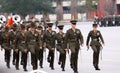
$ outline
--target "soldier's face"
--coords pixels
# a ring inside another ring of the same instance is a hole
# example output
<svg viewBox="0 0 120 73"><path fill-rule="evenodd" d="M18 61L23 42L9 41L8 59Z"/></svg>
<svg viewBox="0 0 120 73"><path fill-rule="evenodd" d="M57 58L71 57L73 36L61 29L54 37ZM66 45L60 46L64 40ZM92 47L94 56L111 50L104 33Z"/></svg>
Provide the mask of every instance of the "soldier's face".
<svg viewBox="0 0 120 73"><path fill-rule="evenodd" d="M72 28L76 28L76 24L71 24L72 26Z"/></svg>
<svg viewBox="0 0 120 73"><path fill-rule="evenodd" d="M93 30L97 30L97 27L93 27Z"/></svg>
<svg viewBox="0 0 120 73"><path fill-rule="evenodd" d="M59 32L63 32L63 29L59 29Z"/></svg>
<svg viewBox="0 0 120 73"><path fill-rule="evenodd" d="M25 30L24 28L23 30L20 31L24 33L25 31Z"/></svg>
<svg viewBox="0 0 120 73"><path fill-rule="evenodd" d="M52 30L52 27L48 27L48 30Z"/></svg>
<svg viewBox="0 0 120 73"><path fill-rule="evenodd" d="M43 31L39 29L38 29L37 30L39 33Z"/></svg>
<svg viewBox="0 0 120 73"><path fill-rule="evenodd" d="M34 31L34 28L32 27L29 29L32 31Z"/></svg>

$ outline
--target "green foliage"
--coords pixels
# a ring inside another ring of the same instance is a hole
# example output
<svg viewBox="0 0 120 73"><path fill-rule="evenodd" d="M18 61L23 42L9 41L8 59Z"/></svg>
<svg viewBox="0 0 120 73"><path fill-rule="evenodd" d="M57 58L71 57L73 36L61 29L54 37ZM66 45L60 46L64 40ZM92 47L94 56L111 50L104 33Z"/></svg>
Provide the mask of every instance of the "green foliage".
<svg viewBox="0 0 120 73"><path fill-rule="evenodd" d="M98 0L86 0L86 9L90 11L96 11L97 10L96 3L98 3Z"/></svg>
<svg viewBox="0 0 120 73"><path fill-rule="evenodd" d="M42 13L51 13L55 12L53 11L51 2L48 0L2 0L4 1L0 0L2 1L1 6L2 6L1 9L2 12L15 13L16 13L20 14L24 16L31 13L39 13L37 12Z"/></svg>

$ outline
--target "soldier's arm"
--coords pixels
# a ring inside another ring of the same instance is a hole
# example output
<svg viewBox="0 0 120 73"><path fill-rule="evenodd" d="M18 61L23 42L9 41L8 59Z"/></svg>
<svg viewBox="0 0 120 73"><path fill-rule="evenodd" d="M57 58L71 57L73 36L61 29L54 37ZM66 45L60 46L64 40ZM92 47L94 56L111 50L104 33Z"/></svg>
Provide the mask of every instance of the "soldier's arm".
<svg viewBox="0 0 120 73"><path fill-rule="evenodd" d="M65 35L64 43L64 47L65 49L68 48L68 44L69 36L69 31L67 31Z"/></svg>
<svg viewBox="0 0 120 73"><path fill-rule="evenodd" d="M99 30L100 35L100 39L102 42L102 44L104 44L104 40L100 31Z"/></svg>
<svg viewBox="0 0 120 73"><path fill-rule="evenodd" d="M46 47L46 30L43 34L43 40L42 38L43 46L45 49Z"/></svg>
<svg viewBox="0 0 120 73"><path fill-rule="evenodd" d="M25 33L25 50L26 48L28 52L28 46L27 39L28 41L27 36L27 30Z"/></svg>
<svg viewBox="0 0 120 73"><path fill-rule="evenodd" d="M91 37L91 33L90 31L87 37L86 44L87 47L89 45L90 35Z"/></svg>
<svg viewBox="0 0 120 73"><path fill-rule="evenodd" d="M29 31L26 31L25 34L25 40L26 44L24 45L26 45L26 49L30 49L28 48L29 38Z"/></svg>
<svg viewBox="0 0 120 73"><path fill-rule="evenodd" d="M81 44L81 46L84 42L83 36L81 32L81 30L79 36Z"/></svg>

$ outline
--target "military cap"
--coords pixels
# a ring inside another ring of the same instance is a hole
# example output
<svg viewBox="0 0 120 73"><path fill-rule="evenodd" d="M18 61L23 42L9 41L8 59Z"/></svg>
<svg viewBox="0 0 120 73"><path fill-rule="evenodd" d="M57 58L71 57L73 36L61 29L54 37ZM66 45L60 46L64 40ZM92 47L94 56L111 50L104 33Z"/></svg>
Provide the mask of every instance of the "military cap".
<svg viewBox="0 0 120 73"><path fill-rule="evenodd" d="M64 26L64 22L63 21L59 21L58 24L58 26L57 27L62 30Z"/></svg>
<svg viewBox="0 0 120 73"><path fill-rule="evenodd" d="M4 29L6 30L4 31L8 31L9 29L10 28L6 26Z"/></svg>
<svg viewBox="0 0 120 73"><path fill-rule="evenodd" d="M36 28L35 27L35 23L33 22L31 22L30 27Z"/></svg>
<svg viewBox="0 0 120 73"><path fill-rule="evenodd" d="M17 29L17 24L13 24L12 27L12 29Z"/></svg>
<svg viewBox="0 0 120 73"><path fill-rule="evenodd" d="M25 25L21 24L21 29L24 30L25 29Z"/></svg>
<svg viewBox="0 0 120 73"><path fill-rule="evenodd" d="M93 24L93 27L97 27L98 25L97 24Z"/></svg>
<svg viewBox="0 0 120 73"><path fill-rule="evenodd" d="M39 25L39 26L36 28L40 30L44 28L43 27Z"/></svg>
<svg viewBox="0 0 120 73"><path fill-rule="evenodd" d="M72 20L70 21L72 24L76 24L77 22L77 20Z"/></svg>
<svg viewBox="0 0 120 73"><path fill-rule="evenodd" d="M54 26L53 25L53 22L47 22L47 26L50 27Z"/></svg>

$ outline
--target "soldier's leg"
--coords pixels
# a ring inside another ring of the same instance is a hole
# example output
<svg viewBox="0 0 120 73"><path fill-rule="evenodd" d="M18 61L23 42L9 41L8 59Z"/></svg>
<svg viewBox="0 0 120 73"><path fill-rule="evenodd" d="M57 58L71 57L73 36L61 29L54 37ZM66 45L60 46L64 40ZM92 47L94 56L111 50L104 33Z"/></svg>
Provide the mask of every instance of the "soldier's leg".
<svg viewBox="0 0 120 73"><path fill-rule="evenodd" d="M79 49L76 49L75 58L75 72L78 72L78 59Z"/></svg>
<svg viewBox="0 0 120 73"><path fill-rule="evenodd" d="M62 60L61 57L62 59L62 53L59 51L60 52L58 64L60 65Z"/></svg>
<svg viewBox="0 0 120 73"><path fill-rule="evenodd" d="M66 54L65 50L63 54L62 52L62 66L61 64L62 71L65 71L65 64L66 58Z"/></svg>
<svg viewBox="0 0 120 73"><path fill-rule="evenodd" d="M96 59L97 68L99 68L98 63L99 65L99 58L100 50L100 46L96 46L97 48Z"/></svg>
<svg viewBox="0 0 120 73"><path fill-rule="evenodd" d="M7 61L7 50L5 48L4 59L6 63Z"/></svg>
<svg viewBox="0 0 120 73"><path fill-rule="evenodd" d="M99 70L97 62L98 62L98 52L97 47L93 45L94 46L91 46L93 50L93 65L97 71L98 70Z"/></svg>
<svg viewBox="0 0 120 73"><path fill-rule="evenodd" d="M36 60L36 54L35 53L31 53L31 58L33 69L34 70L38 69L36 67L36 62L35 64Z"/></svg>
<svg viewBox="0 0 120 73"><path fill-rule="evenodd" d="M51 61L50 62L50 66L53 71L54 69L54 51L52 49L50 52Z"/></svg>
<svg viewBox="0 0 120 73"><path fill-rule="evenodd" d="M11 51L10 50L6 50L6 60L7 58L6 64L9 69L10 67L10 55Z"/></svg>
<svg viewBox="0 0 120 73"><path fill-rule="evenodd" d="M93 65L95 68L96 64L96 56L97 50L96 46L92 45L91 47L93 51Z"/></svg>
<svg viewBox="0 0 120 73"><path fill-rule="evenodd" d="M50 56L51 54L49 49L48 58L47 56L47 60L50 64L51 59Z"/></svg>
<svg viewBox="0 0 120 73"><path fill-rule="evenodd" d="M64 52L61 46L57 46L57 50L60 54L59 55L59 59L58 63L60 66L62 62L62 58L63 56L62 55Z"/></svg>
<svg viewBox="0 0 120 73"><path fill-rule="evenodd" d="M24 52L21 52L21 60L20 64L23 65L24 65Z"/></svg>
<svg viewBox="0 0 120 73"><path fill-rule="evenodd" d="M27 53L22 52L23 58L22 57L23 63L23 67L24 71L27 71L26 67L27 65Z"/></svg>
<svg viewBox="0 0 120 73"><path fill-rule="evenodd" d="M16 66L15 64L16 70L19 70L19 50L16 54L15 58L16 60Z"/></svg>
<svg viewBox="0 0 120 73"><path fill-rule="evenodd" d="M40 67L43 68L43 50L40 50Z"/></svg>
<svg viewBox="0 0 120 73"><path fill-rule="evenodd" d="M13 61L12 62L14 66L15 64L15 59L16 53L13 49Z"/></svg>
<svg viewBox="0 0 120 73"><path fill-rule="evenodd" d="M71 61L72 67L71 67L74 71L75 67L75 53L76 53L74 48L71 48L71 57L72 63Z"/></svg>

